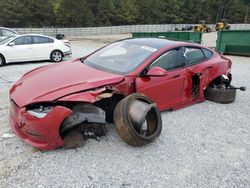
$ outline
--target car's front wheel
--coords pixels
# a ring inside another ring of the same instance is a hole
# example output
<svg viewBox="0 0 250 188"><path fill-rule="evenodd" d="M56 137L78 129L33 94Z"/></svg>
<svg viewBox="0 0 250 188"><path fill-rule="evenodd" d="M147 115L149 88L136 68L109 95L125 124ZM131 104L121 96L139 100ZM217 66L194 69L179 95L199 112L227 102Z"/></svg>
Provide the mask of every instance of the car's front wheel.
<svg viewBox="0 0 250 188"><path fill-rule="evenodd" d="M52 50L50 57L51 61L56 62L61 62L63 59L63 53L62 52L58 50L54 50L53 52Z"/></svg>
<svg viewBox="0 0 250 188"><path fill-rule="evenodd" d="M5 65L5 59L0 53L0 67L4 65Z"/></svg>
<svg viewBox="0 0 250 188"><path fill-rule="evenodd" d="M143 95L135 93L125 98L118 103L114 111L114 121L117 133L123 141L130 145L139 146L147 144L151 142L160 135L162 128L162 121L160 113L156 106L150 99Z"/></svg>

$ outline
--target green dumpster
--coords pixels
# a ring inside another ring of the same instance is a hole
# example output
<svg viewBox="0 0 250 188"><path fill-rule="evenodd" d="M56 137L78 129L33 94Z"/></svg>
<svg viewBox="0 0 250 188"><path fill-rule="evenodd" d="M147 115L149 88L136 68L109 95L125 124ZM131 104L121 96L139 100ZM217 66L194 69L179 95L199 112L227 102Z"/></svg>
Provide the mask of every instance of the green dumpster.
<svg viewBox="0 0 250 188"><path fill-rule="evenodd" d="M250 30L232 30L228 31L219 31L218 34L216 49L219 52L223 54L224 54L245 55L250 56Z"/></svg>
<svg viewBox="0 0 250 188"><path fill-rule="evenodd" d="M164 38L172 40L188 42L201 43L202 41L202 33L200 32L134 32L136 33L132 33L132 37L135 38L146 38L150 37L151 38L153 37Z"/></svg>

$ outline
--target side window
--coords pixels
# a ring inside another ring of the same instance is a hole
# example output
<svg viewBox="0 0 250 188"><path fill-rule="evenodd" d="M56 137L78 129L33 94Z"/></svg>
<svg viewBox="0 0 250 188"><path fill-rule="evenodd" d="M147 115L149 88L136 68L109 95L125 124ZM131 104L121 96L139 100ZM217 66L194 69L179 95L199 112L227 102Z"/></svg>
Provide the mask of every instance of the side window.
<svg viewBox="0 0 250 188"><path fill-rule="evenodd" d="M2 36L6 37L10 37L15 35L16 34L8 30L2 30Z"/></svg>
<svg viewBox="0 0 250 188"><path fill-rule="evenodd" d="M30 36L26 36L24 37L20 37L13 41L15 44L16 45L23 45L32 44L32 38Z"/></svg>
<svg viewBox="0 0 250 188"><path fill-rule="evenodd" d="M33 38L34 43L37 44L49 43L53 43L55 41L53 39L45 37L35 36Z"/></svg>
<svg viewBox="0 0 250 188"><path fill-rule="evenodd" d="M169 51L158 58L156 61L151 64L150 68L155 67L160 67L166 70L171 70L183 67L185 66L185 58L183 54L184 52L184 48L179 48L177 49L176 49Z"/></svg>
<svg viewBox="0 0 250 188"><path fill-rule="evenodd" d="M213 54L214 53L209 50L203 48L202 50L206 58L206 59L210 59L213 55Z"/></svg>
<svg viewBox="0 0 250 188"><path fill-rule="evenodd" d="M192 65L197 64L206 59L206 56L205 58L204 54L200 48L193 48L189 47L187 48L186 49L185 54L184 56L186 57L186 61L187 65Z"/></svg>

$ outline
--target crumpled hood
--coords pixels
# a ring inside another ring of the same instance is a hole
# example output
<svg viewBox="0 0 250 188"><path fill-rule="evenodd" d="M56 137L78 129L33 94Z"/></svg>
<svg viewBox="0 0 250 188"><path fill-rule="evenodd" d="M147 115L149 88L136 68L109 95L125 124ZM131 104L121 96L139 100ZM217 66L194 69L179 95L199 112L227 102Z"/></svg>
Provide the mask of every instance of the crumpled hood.
<svg viewBox="0 0 250 188"><path fill-rule="evenodd" d="M103 86L117 83L123 81L124 77L125 76L113 74L98 70L86 65L79 61L72 62L68 62L51 65L38 68L25 74L21 79L14 84L10 91L10 96L19 107L23 107L27 105L32 103L53 101L61 97L77 92L92 89Z"/></svg>

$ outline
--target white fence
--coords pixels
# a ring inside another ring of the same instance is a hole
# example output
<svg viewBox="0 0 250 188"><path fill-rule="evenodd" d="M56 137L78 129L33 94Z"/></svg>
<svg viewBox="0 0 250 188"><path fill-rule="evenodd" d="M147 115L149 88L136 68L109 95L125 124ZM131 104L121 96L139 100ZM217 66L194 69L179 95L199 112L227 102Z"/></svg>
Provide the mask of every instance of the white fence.
<svg viewBox="0 0 250 188"><path fill-rule="evenodd" d="M95 27L73 28L60 28L54 27L32 28L13 28L21 34L29 34L33 33L38 34L42 34L51 36L55 36L55 34L62 33L66 35L67 36L87 36L102 35L123 34L135 32L161 32L174 31L177 27L180 31L182 27L187 26L194 25L196 24L162 24L160 25L131 25L121 26L99 27ZM231 29L234 30L244 30L249 29L250 31L250 24L231 24ZM215 25L210 25L211 28L214 29Z"/></svg>

